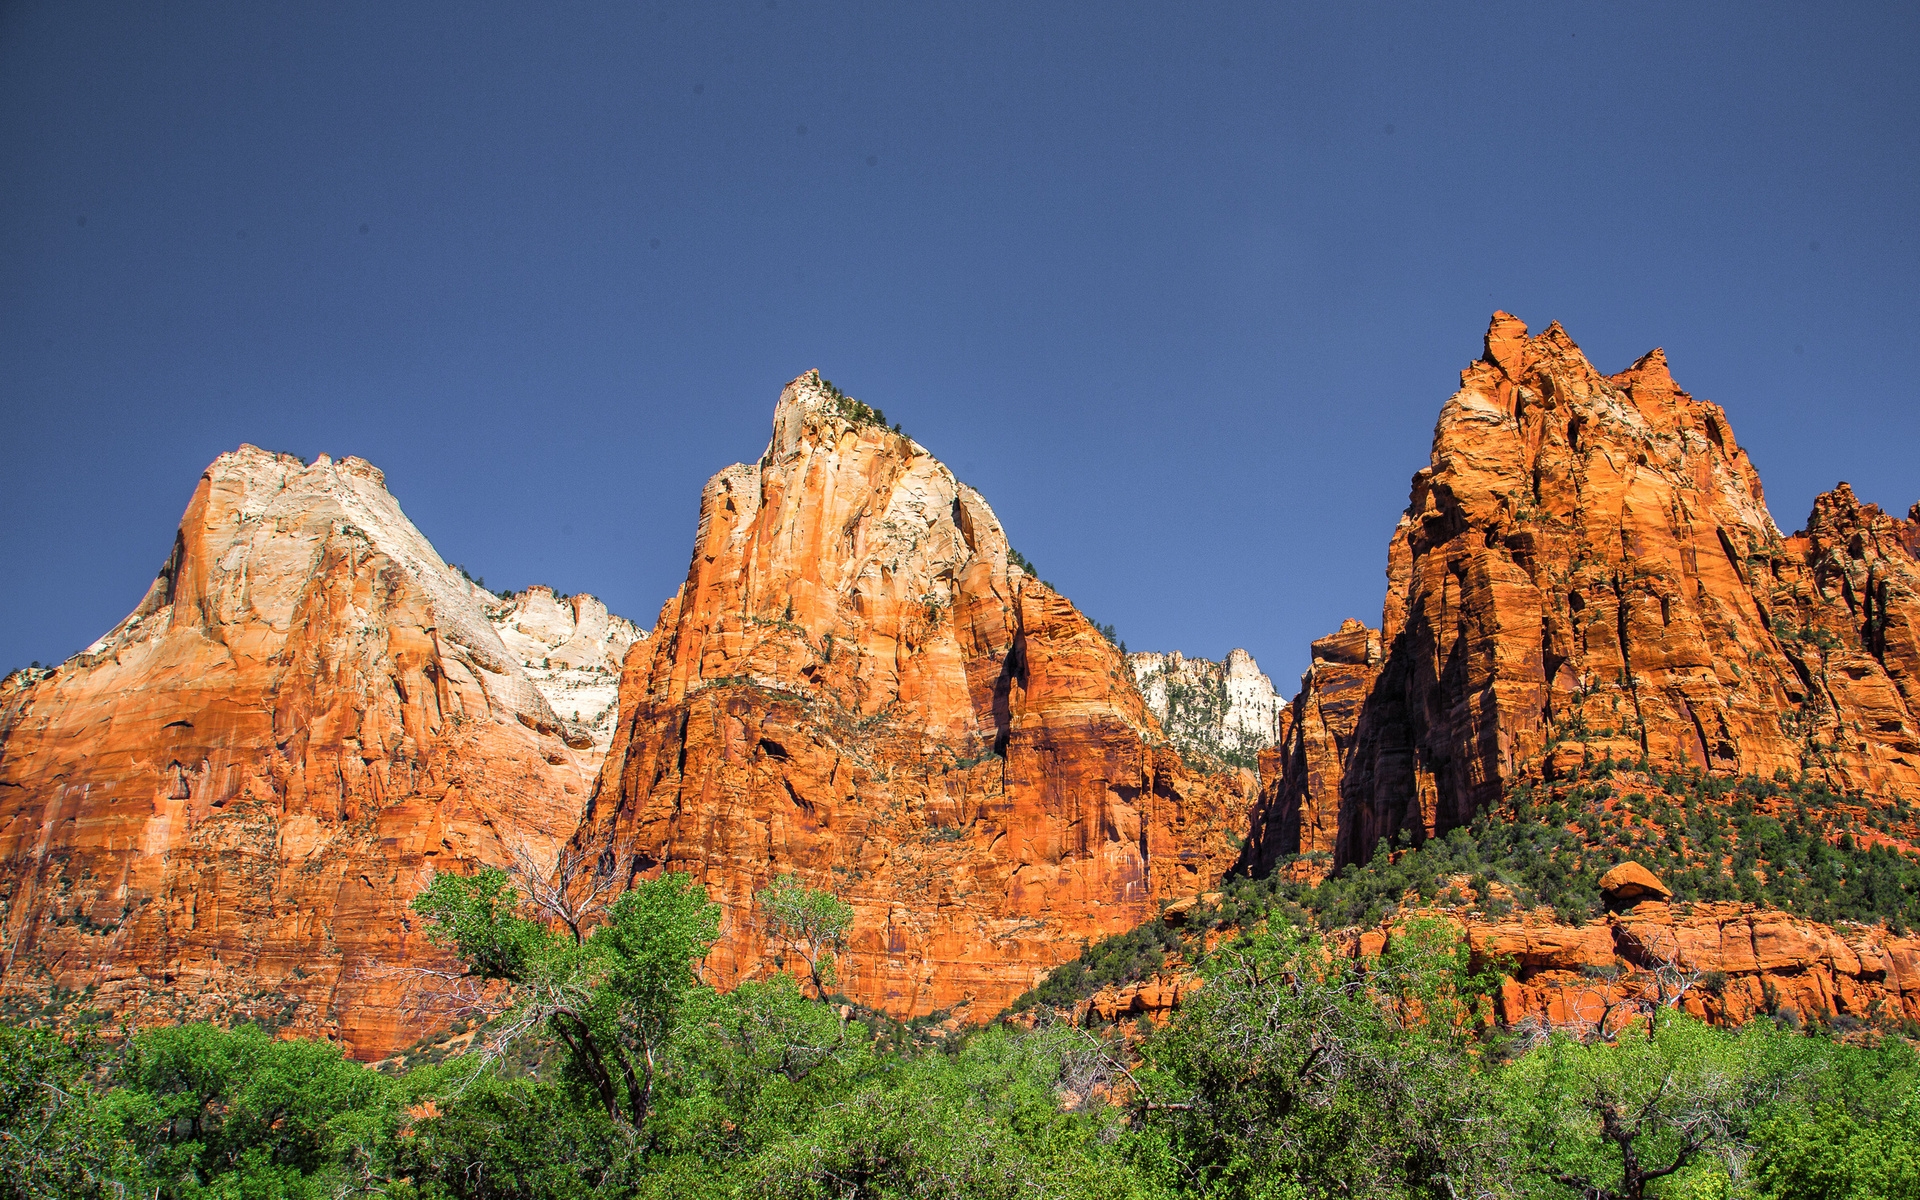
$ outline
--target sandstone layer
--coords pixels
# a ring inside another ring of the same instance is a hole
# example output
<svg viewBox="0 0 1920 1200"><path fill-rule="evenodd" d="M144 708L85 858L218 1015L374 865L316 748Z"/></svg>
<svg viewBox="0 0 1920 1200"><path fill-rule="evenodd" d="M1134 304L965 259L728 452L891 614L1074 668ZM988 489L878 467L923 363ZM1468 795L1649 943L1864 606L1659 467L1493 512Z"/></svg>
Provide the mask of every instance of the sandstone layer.
<svg viewBox="0 0 1920 1200"><path fill-rule="evenodd" d="M1407 829L1416 841L1467 822L1519 778L1563 775L1584 760L1607 758L1732 775L1812 772L1839 790L1882 801L1920 798L1920 506L1904 521L1857 503L1845 484L1819 499L1804 533L1783 537L1764 504L1760 479L1719 407L1679 389L1658 349L1612 377L1598 373L1557 323L1536 337L1511 315L1496 313L1479 359L1439 415L1429 466L1419 471L1388 552L1388 590L1378 630L1354 620L1312 646L1312 665L1283 722L1280 745L1262 757L1264 801L1249 860L1260 867L1293 853L1330 853L1338 864L1368 858L1379 841Z"/></svg>
<svg viewBox="0 0 1920 1200"><path fill-rule="evenodd" d="M1170 741L1193 762L1253 768L1260 752L1278 743L1281 714L1287 707L1251 655L1236 647L1221 662L1187 657L1177 651L1169 653L1145 652L1130 653L1125 657L1146 703Z"/></svg>
<svg viewBox="0 0 1920 1200"><path fill-rule="evenodd" d="M1509 1027L1563 1030L1586 1036L1616 1032L1657 1005L1676 1007L1717 1025L1733 1027L1763 1016L1790 1023L1827 1022L1840 1031L1862 1027L1895 1028L1920 1019L1920 938L1893 935L1880 926L1831 927L1737 902L1676 905L1649 900L1582 926L1560 922L1549 908L1496 919L1476 912L1426 910L1406 915L1440 918L1458 928L1472 950L1475 969L1499 968L1494 1017ZM1165 1019L1203 980L1178 963L1144 980L1104 988L1073 1006L1074 1022ZM1328 936L1338 953L1361 958L1380 955L1398 933L1403 917L1375 928L1347 930Z"/></svg>
<svg viewBox="0 0 1920 1200"><path fill-rule="evenodd" d="M434 871L528 858L542 867L577 826L599 760L590 731L558 716L488 617L502 603L449 568L399 509L378 470L358 459L303 461L249 447L221 456L201 477L164 568L132 615L92 646L51 672L17 673L0 686L0 888L6 941L0 979L16 1006L93 988L84 1005L151 1019L210 1013L264 1017L304 1033L337 1037L356 1057L376 1058L446 1022L444 988L417 968L447 964L426 942L406 906Z"/></svg>
<svg viewBox="0 0 1920 1200"><path fill-rule="evenodd" d="M708 966L722 984L773 966L754 892L785 873L849 901L856 917L838 964L839 992L897 1017L992 1015L1082 944L1152 918L1160 903L1204 890L1232 865L1254 795L1251 772L1202 777L1186 768L1147 710L1120 654L1069 601L1010 563L1007 539L988 503L922 448L814 374L799 377L781 393L766 454L718 473L705 488L689 573L649 639L629 652L621 687L619 728L576 845L615 884L666 868L694 873L727 911L722 940Z"/></svg>

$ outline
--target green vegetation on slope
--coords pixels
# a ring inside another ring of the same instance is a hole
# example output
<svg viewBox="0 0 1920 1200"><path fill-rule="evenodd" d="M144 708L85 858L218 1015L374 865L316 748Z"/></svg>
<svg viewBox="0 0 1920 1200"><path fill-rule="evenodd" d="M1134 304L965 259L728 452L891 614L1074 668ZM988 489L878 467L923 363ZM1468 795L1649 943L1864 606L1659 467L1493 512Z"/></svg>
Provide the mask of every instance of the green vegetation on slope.
<svg viewBox="0 0 1920 1200"><path fill-rule="evenodd" d="M1379 959L1329 955L1313 934L1277 924L1221 948L1206 965L1207 986L1138 1045L1058 1023L977 1031L925 1049L893 1051L783 974L719 995L691 971L713 928L700 889L672 875L621 900L607 922L580 938L535 923L496 874L433 886L421 908L479 976L515 979L516 1003L495 1017L474 1054L394 1076L345 1061L335 1047L204 1025L147 1030L119 1043L0 1027L0 1191L33 1197L327 1198L900 1197L1225 1198L1444 1197L1913 1197L1920 1174L1920 1064L1904 1041L1853 1044L1775 1029L1715 1030L1663 1008L1610 1037L1557 1035L1522 1043L1490 1023L1489 987L1452 931L1439 922L1412 922ZM533 1054L500 1052L516 1034ZM594 1063L614 1076L611 1101Z"/></svg>
<svg viewBox="0 0 1920 1200"><path fill-rule="evenodd" d="M1516 786L1503 807L1412 850L1404 834L1397 846L1381 845L1370 863L1351 865L1316 886L1286 881L1284 872L1229 888L1228 922L1273 906L1306 915L1324 928L1373 923L1394 911L1410 890L1424 902L1440 901L1463 875L1476 896L1489 897L1489 883L1499 883L1515 900L1481 899L1481 910L1497 916L1513 904L1552 906L1563 920L1580 922L1601 912L1598 881L1610 867L1629 859L1651 868L1681 901L1740 900L1828 923L1885 921L1898 933L1920 920L1920 858L1891 836L1892 822L1875 823L1861 814L1860 806L1812 780L1725 779L1698 773L1622 772L1550 791Z"/></svg>
<svg viewBox="0 0 1920 1200"><path fill-rule="evenodd" d="M1495 917L1518 908L1551 907L1563 921L1581 923L1602 913L1599 880L1612 866L1629 859L1651 868L1681 901L1743 900L1822 922L1885 922L1896 934L1920 924L1920 859L1900 836L1912 814L1902 805L1877 815L1814 779L1719 778L1696 772L1629 771L1603 762L1578 781L1547 790L1523 785L1510 790L1503 808L1414 848L1406 837L1378 847L1374 858L1311 883L1293 876L1291 860L1267 878L1225 880L1218 903L1179 915L1177 926L1155 921L1092 945L1014 1003L1013 1010L1072 1004L1104 986L1149 978L1173 952L1197 962L1201 935L1215 928L1245 929L1267 919L1328 930L1374 924L1401 911L1411 896L1420 904L1463 902L1470 891L1476 910Z"/></svg>

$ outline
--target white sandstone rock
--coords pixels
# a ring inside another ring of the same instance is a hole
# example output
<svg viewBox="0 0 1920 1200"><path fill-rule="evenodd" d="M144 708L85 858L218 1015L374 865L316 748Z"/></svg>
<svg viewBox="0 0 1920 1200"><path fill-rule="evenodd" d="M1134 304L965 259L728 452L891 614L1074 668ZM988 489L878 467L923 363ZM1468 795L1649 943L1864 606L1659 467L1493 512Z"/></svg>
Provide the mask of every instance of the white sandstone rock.
<svg viewBox="0 0 1920 1200"><path fill-rule="evenodd" d="M1247 651L1236 648L1221 662L1187 657L1179 653L1138 652L1127 655L1137 686L1168 737L1182 753L1249 767L1258 751L1278 743L1280 714L1286 703L1276 693L1271 682Z"/></svg>

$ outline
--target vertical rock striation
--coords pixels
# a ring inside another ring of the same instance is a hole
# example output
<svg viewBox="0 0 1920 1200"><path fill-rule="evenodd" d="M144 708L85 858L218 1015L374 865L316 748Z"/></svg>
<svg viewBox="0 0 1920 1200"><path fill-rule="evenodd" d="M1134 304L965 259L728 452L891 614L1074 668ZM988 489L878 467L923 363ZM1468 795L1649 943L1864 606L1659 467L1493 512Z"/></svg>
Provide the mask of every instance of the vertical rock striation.
<svg viewBox="0 0 1920 1200"><path fill-rule="evenodd" d="M1379 841L1406 829L1417 839L1463 824L1523 775L1553 776L1589 757L1640 760L1725 774L1822 773L1834 787L1881 797L1920 798L1920 722L1916 722L1916 517L1903 521L1858 504L1844 485L1819 500L1805 532L1783 538L1766 509L1760 480L1719 407L1680 390L1657 349L1614 376L1600 375L1557 323L1535 337L1515 317L1496 313L1477 360L1438 417L1430 465L1418 472L1388 553L1388 591L1378 631L1353 621L1313 646L1313 663L1285 720L1281 744L1263 758L1264 798L1252 859L1319 851L1341 863L1368 858Z"/></svg>
<svg viewBox="0 0 1920 1200"><path fill-rule="evenodd" d="M400 510L378 470L356 458L312 463L247 446L217 459L199 481L165 566L138 608L110 633L53 672L17 673L0 686L0 894L5 904L4 987L18 999L92 987L88 1004L152 1019L206 1012L246 1013L340 1039L355 1056L377 1057L446 1022L443 997L416 968L440 962L406 908L433 870L507 862L517 853L545 863L577 826L598 760L589 733L558 718L489 620L485 605L499 602L449 569Z"/></svg>
<svg viewBox="0 0 1920 1200"><path fill-rule="evenodd" d="M1009 563L1008 541L987 502L911 439L891 431L812 372L783 390L764 457L720 472L706 486L688 579L662 612L653 637L629 652L621 688L619 727L577 843L618 883L662 869L691 871L726 908L725 932L710 965L722 983L767 969L770 950L751 896L780 873L839 894L857 914L839 970L841 992L902 1019L939 1012L989 1017L1089 939L1140 924L1163 901L1205 890L1233 863L1253 795L1250 778L1195 775L1158 733L1119 653L1069 601Z"/></svg>

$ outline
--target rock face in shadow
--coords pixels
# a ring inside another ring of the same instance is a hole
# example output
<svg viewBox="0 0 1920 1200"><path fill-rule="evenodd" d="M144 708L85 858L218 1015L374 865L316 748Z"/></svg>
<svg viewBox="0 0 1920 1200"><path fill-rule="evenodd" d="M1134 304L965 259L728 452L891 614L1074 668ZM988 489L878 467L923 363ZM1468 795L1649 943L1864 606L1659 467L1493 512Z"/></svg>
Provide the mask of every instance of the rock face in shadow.
<svg viewBox="0 0 1920 1200"><path fill-rule="evenodd" d="M1378 631L1354 621L1313 645L1313 663L1283 723L1281 743L1262 757L1263 803L1249 860L1261 867L1291 853L1327 852L1337 864L1367 859L1380 841L1405 830L1417 841L1465 823L1518 779L1563 776L1584 760L1641 761L1723 775L1814 772L1835 788L1881 799L1920 799L1920 567L1920 506L1903 521L1857 503L1845 484L1819 499L1804 533L1783 537L1765 507L1760 480L1719 407L1678 388L1657 349L1614 376L1599 374L1557 323L1538 336L1501 312L1436 424L1430 465L1418 472L1388 553L1388 590Z"/></svg>
<svg viewBox="0 0 1920 1200"><path fill-rule="evenodd" d="M622 683L619 727L577 844L618 885L664 868L694 873L726 910L723 939L708 965L722 984L771 968L771 946L751 896L777 875L790 874L851 902L856 919L840 961L838 991L903 1019L941 1011L984 1020L1091 939L1140 924L1161 902L1205 890L1234 862L1254 793L1252 772L1197 776L1162 739L1119 653L1069 601L1010 563L1007 538L987 502L921 447L809 372L782 391L766 455L716 474L705 488L688 579L664 609L652 637L629 652Z"/></svg>
<svg viewBox="0 0 1920 1200"><path fill-rule="evenodd" d="M435 870L507 863L516 852L544 865L577 826L599 759L588 731L558 718L496 633L486 611L501 602L451 570L401 512L378 470L358 459L302 461L250 447L219 457L200 480L165 566L140 605L119 627L52 672L18 672L0 686L0 894L5 900L4 986L17 1006L92 987L85 1004L150 1020L210 1013L268 1018L303 1033L337 1038L358 1058L378 1057L447 1022L440 988L415 968L448 964L427 945L406 905Z"/></svg>

